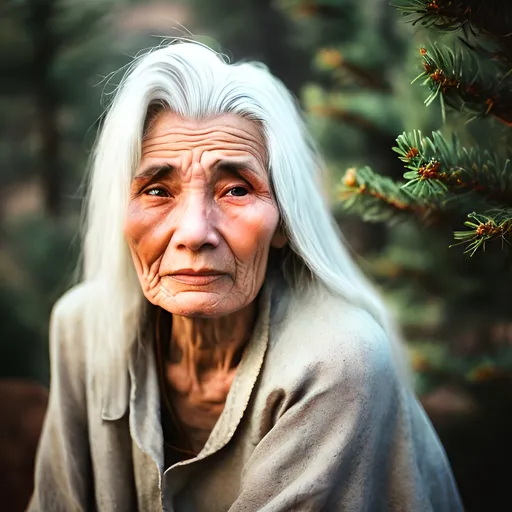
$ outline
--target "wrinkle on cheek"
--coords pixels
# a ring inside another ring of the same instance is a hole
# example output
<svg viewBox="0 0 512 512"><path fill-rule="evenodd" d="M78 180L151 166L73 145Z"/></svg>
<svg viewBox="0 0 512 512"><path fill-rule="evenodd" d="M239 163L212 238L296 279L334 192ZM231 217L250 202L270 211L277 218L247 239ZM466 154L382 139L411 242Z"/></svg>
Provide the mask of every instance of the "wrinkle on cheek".
<svg viewBox="0 0 512 512"><path fill-rule="evenodd" d="M267 264L268 252L263 248L258 247L252 258L249 261L245 260L236 259L237 267L236 279L237 287L241 296L255 295L263 280Z"/></svg>
<svg viewBox="0 0 512 512"><path fill-rule="evenodd" d="M236 239L236 250L234 254L236 272L235 279L235 287L241 298L255 295L263 282L267 266L268 253L271 241L279 222L278 210L272 201L272 208L268 208L268 203L264 205L257 203L248 208L241 209L239 215L230 218L231 222L235 221L241 227L233 229L241 234Z"/></svg>
<svg viewBox="0 0 512 512"><path fill-rule="evenodd" d="M146 279L150 287L154 287L158 280L160 279L159 270L162 259L162 256L160 256L150 265L145 276Z"/></svg>
<svg viewBox="0 0 512 512"><path fill-rule="evenodd" d="M172 219L169 219L167 214L163 214L160 212L153 214L149 211L143 211L135 218L134 227L129 231L130 239L130 243L137 252L139 252L141 258L145 259L150 264L165 251L169 241L170 233L169 225L172 224Z"/></svg>
<svg viewBox="0 0 512 512"><path fill-rule="evenodd" d="M136 201L132 201L129 205L127 211L124 226L124 234L127 241L131 248L139 244L142 233L140 226L140 219L143 218L144 212L142 208L138 205Z"/></svg>
<svg viewBox="0 0 512 512"><path fill-rule="evenodd" d="M133 262L143 289L144 293L148 294L148 298L156 295L160 280L159 271L165 249L167 245L166 238L166 230L162 225L165 218L162 215L162 211L147 209L135 199L129 206L127 213L124 229L125 237L131 252Z"/></svg>
<svg viewBox="0 0 512 512"><path fill-rule="evenodd" d="M135 268L138 275L143 275L144 273L144 266L142 261L139 257L136 251L131 247L130 246L130 251Z"/></svg>
<svg viewBox="0 0 512 512"><path fill-rule="evenodd" d="M142 273L138 275L139 277L143 291L149 301L154 302L161 291L162 284L161 279L159 273L159 269L161 262L161 258L159 258L149 266L145 266Z"/></svg>
<svg viewBox="0 0 512 512"><path fill-rule="evenodd" d="M258 286L259 282L263 280L267 262L266 259L268 255L268 251L261 248L257 250L253 261L252 281L250 284L254 292Z"/></svg>

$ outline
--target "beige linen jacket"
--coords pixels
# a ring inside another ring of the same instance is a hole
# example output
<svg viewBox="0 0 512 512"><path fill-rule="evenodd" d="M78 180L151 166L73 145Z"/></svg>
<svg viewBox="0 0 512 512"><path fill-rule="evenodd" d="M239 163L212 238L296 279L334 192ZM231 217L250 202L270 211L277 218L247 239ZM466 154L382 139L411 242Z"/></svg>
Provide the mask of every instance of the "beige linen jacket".
<svg viewBox="0 0 512 512"><path fill-rule="evenodd" d="M165 468L158 382L153 350L133 350L125 374L101 376L90 363L82 330L83 304L95 298L91 285L79 285L59 300L53 311L51 325L51 365L52 377L49 406L37 456L34 494L28 509L32 512L115 511L235 512L334 511L361 512L391 511L396 512L434 511L459 512L462 508L445 454L427 417L413 395L399 382L390 353L390 346L382 330L368 314L319 289L315 293L296 297L284 292L262 293L263 306L251 340L246 347L223 411L202 451L194 458ZM152 342L142 339L139 344Z"/></svg>

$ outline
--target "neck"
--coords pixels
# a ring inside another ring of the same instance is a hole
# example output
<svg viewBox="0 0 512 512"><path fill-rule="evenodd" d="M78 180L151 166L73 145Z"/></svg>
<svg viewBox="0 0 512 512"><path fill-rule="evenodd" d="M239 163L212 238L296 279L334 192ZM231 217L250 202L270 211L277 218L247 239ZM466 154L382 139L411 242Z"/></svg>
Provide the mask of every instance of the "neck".
<svg viewBox="0 0 512 512"><path fill-rule="evenodd" d="M254 302L241 310L226 316L215 318L201 318L172 315L172 329L170 343L170 362L185 367L196 382L200 382L202 375L212 372L221 373L227 373L237 366L243 348L249 340L252 332L258 305Z"/></svg>

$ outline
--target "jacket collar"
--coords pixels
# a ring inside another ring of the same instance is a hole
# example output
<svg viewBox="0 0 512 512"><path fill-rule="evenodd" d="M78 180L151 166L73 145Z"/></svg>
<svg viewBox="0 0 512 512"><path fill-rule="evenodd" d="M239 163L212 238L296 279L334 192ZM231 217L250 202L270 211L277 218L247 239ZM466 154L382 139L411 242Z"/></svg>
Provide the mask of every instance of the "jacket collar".
<svg viewBox="0 0 512 512"><path fill-rule="evenodd" d="M101 396L101 419L109 421L118 420L124 416L128 408L130 389L130 378L125 360L124 359L118 363L111 363L109 367L109 373L102 381L102 385L100 390Z"/></svg>
<svg viewBox="0 0 512 512"><path fill-rule="evenodd" d="M248 405L249 401L262 367L269 340L269 325L272 295L270 286L266 285L262 291L260 299L260 311L250 340L247 344L226 400L225 406L205 445L196 458L201 459L219 450L231 440L239 424Z"/></svg>

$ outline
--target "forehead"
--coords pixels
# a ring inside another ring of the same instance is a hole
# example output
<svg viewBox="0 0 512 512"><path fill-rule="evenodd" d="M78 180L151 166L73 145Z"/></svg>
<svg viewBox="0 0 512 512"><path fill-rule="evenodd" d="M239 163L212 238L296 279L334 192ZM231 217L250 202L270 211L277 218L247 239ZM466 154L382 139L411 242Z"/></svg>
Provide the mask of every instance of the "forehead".
<svg viewBox="0 0 512 512"><path fill-rule="evenodd" d="M259 123L234 114L224 114L220 116L197 119L185 118L173 112L163 111L154 118L142 142L142 157L150 157L162 152L171 153L188 150L199 149L203 151L229 151L249 153L260 161L265 161L266 152L264 138Z"/></svg>

